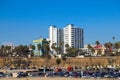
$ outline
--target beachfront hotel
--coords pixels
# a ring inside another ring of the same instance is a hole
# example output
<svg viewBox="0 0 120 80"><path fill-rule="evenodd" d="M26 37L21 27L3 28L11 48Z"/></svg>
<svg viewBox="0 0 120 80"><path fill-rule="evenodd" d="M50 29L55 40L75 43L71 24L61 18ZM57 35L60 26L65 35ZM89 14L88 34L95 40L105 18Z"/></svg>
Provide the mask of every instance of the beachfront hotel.
<svg viewBox="0 0 120 80"><path fill-rule="evenodd" d="M50 48L52 51L51 47L53 43L56 43L56 47L60 47L64 48L62 49L64 54L65 53L66 53L65 49L66 50L65 46L67 43L70 47L79 48L83 48L84 44L84 32L82 28L76 27L72 24L68 24L67 26L62 29L60 29L55 26L50 26L49 29L49 34L50 44ZM62 41L64 44L62 47L60 44Z"/></svg>
<svg viewBox="0 0 120 80"><path fill-rule="evenodd" d="M79 48L83 48L84 44L84 34L83 29L82 29L78 27L76 27L72 24L68 24L67 26L63 28L63 32L64 38L63 37L64 41L63 39L64 43L64 53L66 53L66 52L65 49L66 51L65 45L67 44L71 47L81 49Z"/></svg>
<svg viewBox="0 0 120 80"><path fill-rule="evenodd" d="M49 34L50 46L50 50L52 50L51 46L52 46L53 43L57 44L54 46L59 47L60 47L61 40L62 42L63 40L63 30L58 28L55 26L50 26L49 29Z"/></svg>

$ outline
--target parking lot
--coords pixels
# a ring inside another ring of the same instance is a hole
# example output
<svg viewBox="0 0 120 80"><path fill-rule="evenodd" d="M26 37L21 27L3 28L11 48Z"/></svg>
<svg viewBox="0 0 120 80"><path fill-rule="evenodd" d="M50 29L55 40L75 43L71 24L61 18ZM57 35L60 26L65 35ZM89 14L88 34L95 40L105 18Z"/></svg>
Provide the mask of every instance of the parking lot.
<svg viewBox="0 0 120 80"><path fill-rule="evenodd" d="M16 79L14 80L18 79L17 80L21 79L19 80L23 79L28 80L26 79L33 80L31 79L38 80L36 79L40 80L38 79L42 80L41 79L43 80L48 79L46 80L57 78L57 80L59 79L59 80L63 79L67 80L65 79L69 80L73 79L73 78L77 80L79 79L80 80L97 80L95 79L100 80L112 80L116 79L114 80L120 79L120 69L109 68L97 69L98 70L91 69L81 70L83 69L78 70L74 70L71 68L69 68L65 70L65 69L58 68L56 69L47 69L43 70L45 69L31 70L9 70L9 72L5 72L3 69L4 72L0 72L0 76L1 80L6 80L4 79L8 80L9 79L13 80Z"/></svg>

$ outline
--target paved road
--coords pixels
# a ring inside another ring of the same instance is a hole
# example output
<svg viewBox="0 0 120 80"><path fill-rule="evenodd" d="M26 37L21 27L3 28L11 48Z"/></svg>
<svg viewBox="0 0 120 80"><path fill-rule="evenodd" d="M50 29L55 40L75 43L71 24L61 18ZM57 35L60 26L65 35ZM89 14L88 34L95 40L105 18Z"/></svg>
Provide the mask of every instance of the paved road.
<svg viewBox="0 0 120 80"><path fill-rule="evenodd" d="M39 69L24 69L26 70L20 69L19 69L14 70L16 69L12 70L7 69L9 70L5 69L0 69L0 73L1 72L7 73L5 72L9 73L18 72L23 71L21 72L31 71L35 71L36 70L37 71Z"/></svg>

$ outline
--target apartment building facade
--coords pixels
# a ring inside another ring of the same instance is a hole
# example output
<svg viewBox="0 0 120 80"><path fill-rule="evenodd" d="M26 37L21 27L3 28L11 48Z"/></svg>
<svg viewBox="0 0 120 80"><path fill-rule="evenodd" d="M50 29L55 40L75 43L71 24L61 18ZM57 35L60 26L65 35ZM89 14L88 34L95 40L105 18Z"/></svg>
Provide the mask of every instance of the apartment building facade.
<svg viewBox="0 0 120 80"><path fill-rule="evenodd" d="M49 31L50 46L50 48L52 51L51 47L53 43L56 43L56 47L62 47L63 52L61 53L66 53L66 51L64 50L66 50L65 46L67 43L70 47L79 48L83 48L84 46L84 33L83 29L82 29L78 27L79 28L76 27L72 24L68 24L67 26L62 29L60 29L55 26L50 26ZM63 43L63 46L60 44Z"/></svg>
<svg viewBox="0 0 120 80"><path fill-rule="evenodd" d="M49 29L49 34L50 46L50 50L52 50L51 46L52 46L53 43L57 44L54 46L58 47L62 46L60 45L63 40L63 30L58 28L55 26L50 26Z"/></svg>
<svg viewBox="0 0 120 80"><path fill-rule="evenodd" d="M67 26L63 28L63 34L64 36L63 37L64 41L63 39L64 43L64 53L66 53L66 52L65 49L66 51L65 45L67 44L71 47L76 48L80 49L78 48L83 48L84 46L84 32L82 28L76 27L72 24L68 24Z"/></svg>

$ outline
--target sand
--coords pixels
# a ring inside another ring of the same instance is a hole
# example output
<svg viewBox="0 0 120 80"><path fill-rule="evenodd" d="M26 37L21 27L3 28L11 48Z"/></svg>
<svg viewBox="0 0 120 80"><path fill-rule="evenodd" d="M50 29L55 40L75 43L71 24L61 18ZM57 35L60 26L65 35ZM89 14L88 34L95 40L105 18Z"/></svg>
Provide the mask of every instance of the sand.
<svg viewBox="0 0 120 80"><path fill-rule="evenodd" d="M82 78L84 79L80 78L67 78L63 77L65 78L59 77L29 77L27 78L0 78L0 80L115 80L120 80L120 79L102 79L104 78L100 79L95 79L91 78L91 79L90 78L86 79Z"/></svg>

